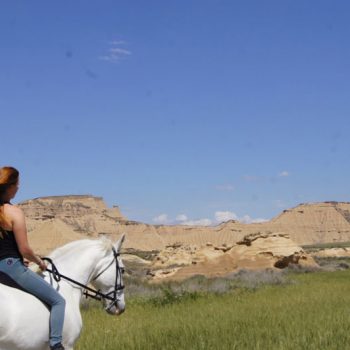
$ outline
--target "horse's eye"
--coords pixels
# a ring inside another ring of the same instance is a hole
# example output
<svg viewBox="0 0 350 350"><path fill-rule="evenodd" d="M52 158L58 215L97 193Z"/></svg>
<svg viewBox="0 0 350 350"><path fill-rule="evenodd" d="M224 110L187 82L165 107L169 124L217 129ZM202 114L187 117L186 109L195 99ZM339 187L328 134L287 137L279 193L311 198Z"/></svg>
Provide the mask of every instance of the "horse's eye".
<svg viewBox="0 0 350 350"><path fill-rule="evenodd" d="M125 270L124 268L121 268L121 273L124 274Z"/></svg>

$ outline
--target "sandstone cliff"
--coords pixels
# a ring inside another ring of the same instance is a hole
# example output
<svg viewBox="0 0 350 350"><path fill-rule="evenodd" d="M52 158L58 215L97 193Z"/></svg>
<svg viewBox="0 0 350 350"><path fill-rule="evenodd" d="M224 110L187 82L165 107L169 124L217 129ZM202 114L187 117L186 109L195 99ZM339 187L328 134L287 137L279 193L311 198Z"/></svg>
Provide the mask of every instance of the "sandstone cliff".
<svg viewBox="0 0 350 350"><path fill-rule="evenodd" d="M76 239L75 234L93 237L103 234L109 235L114 238L122 233L126 233L126 239L124 247L142 250L163 250L167 245L182 244L203 247L209 242L217 246L223 245L232 246L248 234L262 233L281 232L288 234L293 241L300 245L315 243L350 241L350 203L327 202L323 203L303 204L285 211L275 218L267 222L256 224L245 224L235 221L230 221L214 227L192 226L174 226L150 225L129 220L122 215L118 207L108 208L102 198L88 195L82 196L57 196L38 198L20 203L26 215L29 229L29 237L33 240L40 235L41 239L54 240L52 234L57 221L65 240ZM50 228L41 225L50 221ZM46 247L55 245L47 242ZM46 235L41 234L45 229Z"/></svg>
<svg viewBox="0 0 350 350"><path fill-rule="evenodd" d="M96 197L89 195L71 195L69 196L54 196L38 198L27 201L17 204L23 209L27 219L27 224L29 232L35 230L45 222L49 220L58 219L67 224L73 231L93 236L100 233L107 233L111 234L115 233L114 224L127 220L122 215L118 207L108 208L101 197Z"/></svg>

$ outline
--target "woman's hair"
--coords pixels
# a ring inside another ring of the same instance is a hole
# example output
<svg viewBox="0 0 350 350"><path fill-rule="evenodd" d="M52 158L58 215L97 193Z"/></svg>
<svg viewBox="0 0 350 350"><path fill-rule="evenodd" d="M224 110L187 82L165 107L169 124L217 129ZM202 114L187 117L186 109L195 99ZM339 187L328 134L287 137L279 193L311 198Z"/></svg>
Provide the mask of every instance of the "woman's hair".
<svg viewBox="0 0 350 350"><path fill-rule="evenodd" d="M12 185L17 184L19 176L19 174L18 170L12 167L7 166L5 167L0 168L0 236L2 239L2 234L4 230L3 228L8 222L4 214L4 211L5 197L7 189Z"/></svg>

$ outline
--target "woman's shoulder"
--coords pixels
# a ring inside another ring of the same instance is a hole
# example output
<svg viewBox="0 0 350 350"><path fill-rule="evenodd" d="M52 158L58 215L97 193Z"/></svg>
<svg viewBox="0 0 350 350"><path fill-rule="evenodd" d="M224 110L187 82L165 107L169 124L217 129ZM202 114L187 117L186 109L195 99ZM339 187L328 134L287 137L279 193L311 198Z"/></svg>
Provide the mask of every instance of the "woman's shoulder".
<svg viewBox="0 0 350 350"><path fill-rule="evenodd" d="M25 221L24 216L22 209L14 205L8 204L10 203L5 203L3 206L3 211L5 215L5 222L3 226L3 229L11 231L14 223L20 223Z"/></svg>
<svg viewBox="0 0 350 350"><path fill-rule="evenodd" d="M7 203L3 205L5 206L4 207L5 215L10 217L14 217L23 216L23 210L19 207L15 205L9 204L11 203Z"/></svg>

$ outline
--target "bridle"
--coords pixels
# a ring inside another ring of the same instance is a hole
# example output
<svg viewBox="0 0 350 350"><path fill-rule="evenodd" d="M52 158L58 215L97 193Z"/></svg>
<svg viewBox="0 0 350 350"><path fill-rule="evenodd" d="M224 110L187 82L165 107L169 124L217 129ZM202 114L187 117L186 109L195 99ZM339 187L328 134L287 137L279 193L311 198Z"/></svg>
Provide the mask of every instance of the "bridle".
<svg viewBox="0 0 350 350"><path fill-rule="evenodd" d="M122 275L124 272L124 267L119 266L119 262L118 258L121 254L117 252L113 246L112 248L113 254L114 256L112 260L107 266L106 268L105 268L95 276L92 280L93 281L97 280L105 271L107 271L110 266L115 262L116 266L116 272L114 289L110 292L106 294L103 294L104 299L110 300L111 302L106 307L105 309L108 313L112 307L116 305L119 300L118 297L118 291L123 290L125 287L123 283L122 282ZM88 295L92 298L94 296Z"/></svg>
<svg viewBox="0 0 350 350"><path fill-rule="evenodd" d="M118 291L123 290L125 287L122 281L122 275L124 272L124 268L119 265L118 257L121 255L117 252L114 247L112 247L113 255L113 260L100 272L91 280L94 281L104 273L115 261L116 267L116 275L114 289L110 292L106 293L102 293L100 290L96 290L85 285L60 273L55 265L51 259L47 257L41 259L48 261L51 266L51 269L48 268L45 270L52 274L55 281L58 282L62 279L66 280L76 285L77 285L83 289L83 294L87 298L89 297L99 301L104 300L108 300L111 302L104 308L108 312L117 304L119 300L118 295Z"/></svg>

